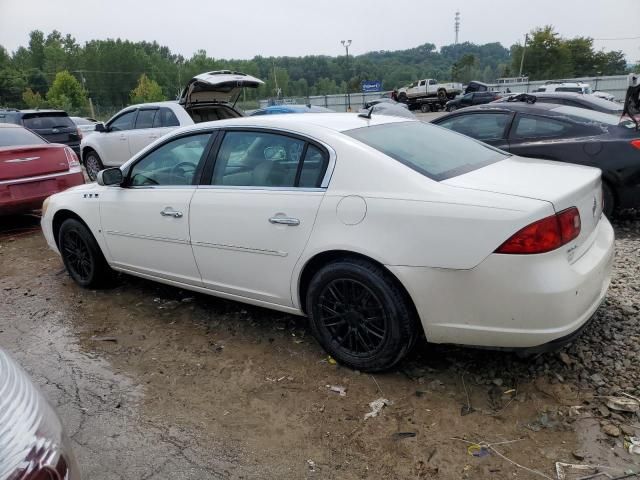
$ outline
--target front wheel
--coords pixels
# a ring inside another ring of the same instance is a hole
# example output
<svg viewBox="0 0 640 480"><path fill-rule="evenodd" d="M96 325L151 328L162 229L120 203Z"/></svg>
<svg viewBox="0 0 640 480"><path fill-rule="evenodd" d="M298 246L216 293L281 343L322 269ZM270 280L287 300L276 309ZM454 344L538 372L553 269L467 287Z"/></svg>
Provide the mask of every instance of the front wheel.
<svg viewBox="0 0 640 480"><path fill-rule="evenodd" d="M430 112L431 110L430 106L427 104L422 104L420 108L421 112L424 113Z"/></svg>
<svg viewBox="0 0 640 480"><path fill-rule="evenodd" d="M389 369L402 360L414 344L416 337L416 315L407 295L392 276L381 267L367 261L356 259L345 259L328 264L316 273L309 286L306 301L312 332L321 345L339 362L355 369L366 371L377 371Z"/></svg>
<svg viewBox="0 0 640 480"><path fill-rule="evenodd" d="M90 180L95 181L98 173L104 168L103 164L98 154L94 151L90 151L90 152L86 154L84 162L86 171L88 176L89 176Z"/></svg>
<svg viewBox="0 0 640 480"><path fill-rule="evenodd" d="M447 107L447 111L449 112L452 112L456 110L458 108L454 105L451 105Z"/></svg>
<svg viewBox="0 0 640 480"><path fill-rule="evenodd" d="M111 271L95 239L89 229L81 222L72 218L64 221L61 226L58 236L58 246L65 266L72 279L80 286L86 288L92 288L105 285L111 277Z"/></svg>

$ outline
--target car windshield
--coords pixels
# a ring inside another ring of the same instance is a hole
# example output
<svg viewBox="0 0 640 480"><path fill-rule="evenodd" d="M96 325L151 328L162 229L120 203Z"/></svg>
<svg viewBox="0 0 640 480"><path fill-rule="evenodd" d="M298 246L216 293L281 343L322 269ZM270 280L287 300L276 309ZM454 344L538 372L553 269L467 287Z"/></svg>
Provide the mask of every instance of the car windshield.
<svg viewBox="0 0 640 480"><path fill-rule="evenodd" d="M22 128L0 128L0 147L31 145L38 145L48 143L48 142L29 130Z"/></svg>
<svg viewBox="0 0 640 480"><path fill-rule="evenodd" d="M506 153L465 136L441 127L420 122L396 122L350 130L343 133L383 153L434 180L439 181L469 172L504 159L508 157Z"/></svg>
<svg viewBox="0 0 640 480"><path fill-rule="evenodd" d="M634 128L635 125L632 121L628 120L621 121L619 116L612 114L571 106L560 106L553 109L553 111L565 114L580 122L597 122L613 126L620 126L628 128Z"/></svg>

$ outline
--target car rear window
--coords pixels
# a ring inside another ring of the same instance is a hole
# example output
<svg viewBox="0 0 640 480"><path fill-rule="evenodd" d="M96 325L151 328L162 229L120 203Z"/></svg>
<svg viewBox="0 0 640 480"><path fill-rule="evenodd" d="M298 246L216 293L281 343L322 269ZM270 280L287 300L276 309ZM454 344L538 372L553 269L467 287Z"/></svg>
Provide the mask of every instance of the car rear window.
<svg viewBox="0 0 640 480"><path fill-rule="evenodd" d="M70 127L75 129L75 125L69 117L65 115L44 115L42 116L29 116L23 118L23 125L27 128L36 130L41 129L64 128Z"/></svg>
<svg viewBox="0 0 640 480"><path fill-rule="evenodd" d="M614 126L618 125L629 128L633 128L634 126L633 122L629 121L622 121L618 115L582 108L570 106L561 106L552 109L553 111L563 113L570 117L575 121L585 123L596 122Z"/></svg>
<svg viewBox="0 0 640 480"><path fill-rule="evenodd" d="M506 153L470 138L444 128L415 121L417 122L397 122L349 130L343 133L375 149L434 180L439 181L469 172L504 159L508 157Z"/></svg>
<svg viewBox="0 0 640 480"><path fill-rule="evenodd" d="M32 132L23 128L0 128L0 147L44 144L48 142Z"/></svg>

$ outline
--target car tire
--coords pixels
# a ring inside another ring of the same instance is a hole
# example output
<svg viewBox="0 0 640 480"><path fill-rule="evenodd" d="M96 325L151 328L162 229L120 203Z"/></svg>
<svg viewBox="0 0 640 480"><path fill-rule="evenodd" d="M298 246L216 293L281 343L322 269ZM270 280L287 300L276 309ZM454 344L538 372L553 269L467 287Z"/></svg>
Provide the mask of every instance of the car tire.
<svg viewBox="0 0 640 480"><path fill-rule="evenodd" d="M452 106L447 107L447 111L450 112L452 112L458 109L457 108L455 105L450 105Z"/></svg>
<svg viewBox="0 0 640 480"><path fill-rule="evenodd" d="M91 181L95 181L97 177L98 172L105 168L99 156L96 152L92 150L85 155L84 164L87 174Z"/></svg>
<svg viewBox="0 0 640 480"><path fill-rule="evenodd" d="M307 290L306 303L312 333L328 353L340 363L358 370L372 372L390 369L404 358L414 345L416 338L417 322L415 310L407 295L395 278L380 266L366 260L346 258L326 265L314 275Z"/></svg>
<svg viewBox="0 0 640 480"><path fill-rule="evenodd" d="M407 96L405 92L401 92L398 96L398 100L396 101L403 103L407 103Z"/></svg>
<svg viewBox="0 0 640 480"><path fill-rule="evenodd" d="M430 112L431 110L430 106L427 104L422 104L420 108L421 112L424 113Z"/></svg>
<svg viewBox="0 0 640 480"><path fill-rule="evenodd" d="M58 246L64 264L71 278L80 286L84 288L95 288L107 285L112 278L112 272L94 237L88 228L81 222L72 218L64 221L61 226L58 235Z"/></svg>
<svg viewBox="0 0 640 480"><path fill-rule="evenodd" d="M448 98L446 90L442 89L437 92L437 95L440 101L444 102L448 100Z"/></svg>
<svg viewBox="0 0 640 480"><path fill-rule="evenodd" d="M604 205L603 212L608 219L612 218L615 212L616 206L615 196L611 187L607 182L602 182L603 199Z"/></svg>

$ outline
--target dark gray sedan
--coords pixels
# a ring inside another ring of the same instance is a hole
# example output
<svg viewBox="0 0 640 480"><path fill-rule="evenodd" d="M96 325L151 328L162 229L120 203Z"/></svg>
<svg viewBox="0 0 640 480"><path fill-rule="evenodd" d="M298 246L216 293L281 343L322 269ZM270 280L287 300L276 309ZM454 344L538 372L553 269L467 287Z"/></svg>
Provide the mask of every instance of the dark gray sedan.
<svg viewBox="0 0 640 480"><path fill-rule="evenodd" d="M640 208L640 134L631 120L621 120L619 116L581 108L544 103L502 102L472 107L434 119L433 123L469 136L519 156L539 158L598 167L602 170L605 213L610 217L617 208Z"/></svg>

